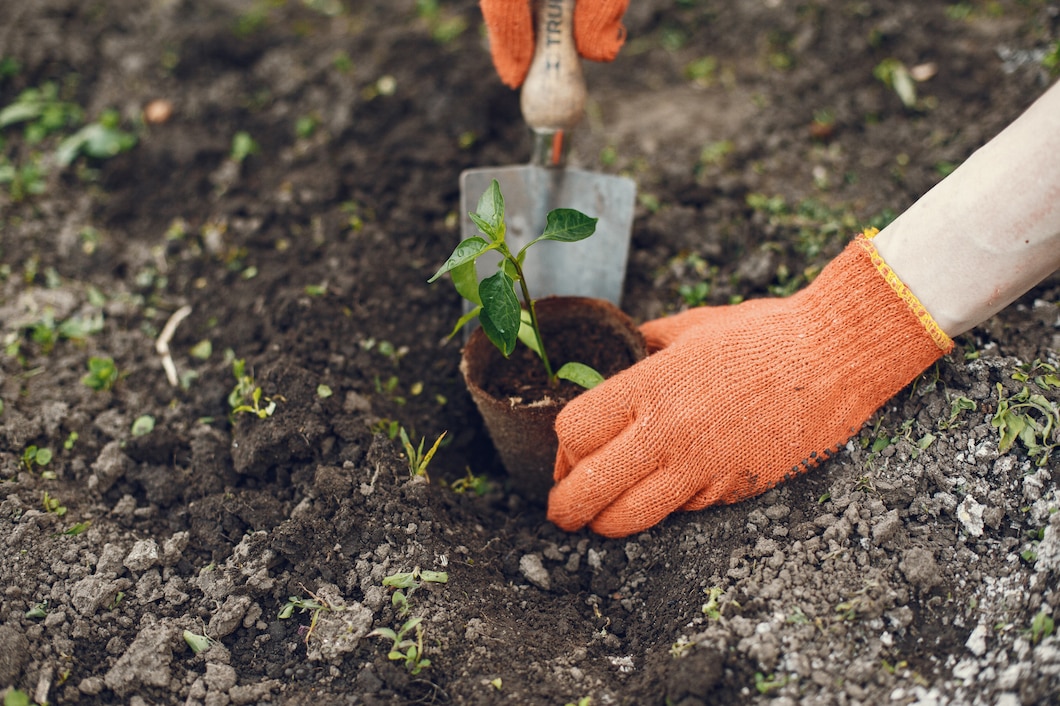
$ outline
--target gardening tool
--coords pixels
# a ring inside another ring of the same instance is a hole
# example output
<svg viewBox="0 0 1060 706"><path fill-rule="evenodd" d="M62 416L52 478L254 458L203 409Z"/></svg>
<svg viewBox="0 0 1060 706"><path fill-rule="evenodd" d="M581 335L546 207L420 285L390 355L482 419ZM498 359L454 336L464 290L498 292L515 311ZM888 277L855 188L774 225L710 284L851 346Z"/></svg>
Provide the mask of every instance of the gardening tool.
<svg viewBox="0 0 1060 706"><path fill-rule="evenodd" d="M599 219L594 236L575 243L543 241L527 252L523 270L534 299L550 295L588 296L605 299L618 306L621 297L632 225L636 187L632 179L565 167L569 145L568 134L582 118L586 97L586 87L573 35L573 0L537 0L535 7L536 51L521 91L521 111L533 134L533 149L530 164L466 170L461 175L462 240L480 234L467 214L476 210L478 199L496 178L505 200L508 246L514 253L542 233L548 212L556 208L572 208ZM491 274L500 260L489 253L479 263L492 266L480 270L480 277Z"/></svg>

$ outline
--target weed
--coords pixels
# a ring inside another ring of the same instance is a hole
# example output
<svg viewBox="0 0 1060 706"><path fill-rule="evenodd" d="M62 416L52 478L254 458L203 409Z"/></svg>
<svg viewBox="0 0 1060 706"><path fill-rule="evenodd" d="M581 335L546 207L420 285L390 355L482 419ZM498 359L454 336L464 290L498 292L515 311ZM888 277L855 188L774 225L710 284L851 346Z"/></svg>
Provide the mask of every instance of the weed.
<svg viewBox="0 0 1060 706"><path fill-rule="evenodd" d="M317 396L323 399L330 398L333 394L333 390L327 385L322 383L317 385L316 392Z"/></svg>
<svg viewBox="0 0 1060 706"><path fill-rule="evenodd" d="M766 675L760 672L756 672L754 676L756 689L759 693L764 695L769 693L786 685L788 682L788 677L777 677L774 675Z"/></svg>
<svg viewBox="0 0 1060 706"><path fill-rule="evenodd" d="M123 131L119 128L120 122L120 115L115 110L106 110L101 115L98 121L87 124L71 135L60 142L55 153L57 165L66 168L80 155L103 160L111 158L134 147L138 141L134 134Z"/></svg>
<svg viewBox="0 0 1060 706"><path fill-rule="evenodd" d="M209 649L214 644L214 640L204 634L197 634L185 629L183 632L183 637L185 641L191 649L196 655Z"/></svg>
<svg viewBox="0 0 1060 706"><path fill-rule="evenodd" d="M416 13L425 21L435 42L444 45L450 43L462 34L468 27L466 20L460 16L445 16L440 10L438 0L416 0Z"/></svg>
<svg viewBox="0 0 1060 706"><path fill-rule="evenodd" d="M430 659L424 656L422 617L414 617L406 621L398 630L382 627L372 631L369 636L385 637L393 642L387 656L391 661L403 661L407 670L412 675L417 675L425 668L431 665Z"/></svg>
<svg viewBox="0 0 1060 706"><path fill-rule="evenodd" d="M958 417L963 411L975 411L977 407L975 401L963 396L958 396L950 400L950 416L945 420L938 420L936 425L939 430L945 430L953 427Z"/></svg>
<svg viewBox="0 0 1060 706"><path fill-rule="evenodd" d="M71 536L76 536L85 532L91 525L91 521L85 521L76 523L64 531L62 535Z"/></svg>
<svg viewBox="0 0 1060 706"><path fill-rule="evenodd" d="M906 108L913 108L917 100L915 83L907 67L900 60L889 58L880 62L873 70L873 75L895 92Z"/></svg>
<svg viewBox="0 0 1060 706"><path fill-rule="evenodd" d="M42 619L47 616L49 603L45 600L37 603L24 614L27 619Z"/></svg>
<svg viewBox="0 0 1060 706"><path fill-rule="evenodd" d="M1046 54L1042 59L1042 64L1049 72L1053 76L1060 76L1060 40L1058 40Z"/></svg>
<svg viewBox="0 0 1060 706"><path fill-rule="evenodd" d="M490 485L488 479L485 475L474 475L469 467L467 467L465 477L456 480L449 484L449 488L455 493L462 494L470 491L480 497L484 496L489 490Z"/></svg>
<svg viewBox="0 0 1060 706"><path fill-rule="evenodd" d="M684 657L693 647L694 649L696 643L689 641L687 637L681 636L678 640L671 645L669 649L669 653L674 659Z"/></svg>
<svg viewBox="0 0 1060 706"><path fill-rule="evenodd" d="M383 586L404 589L417 587L421 582L440 583L447 583L448 579L448 573L429 570L422 570L417 566L410 572L401 572L385 577L382 582Z"/></svg>
<svg viewBox="0 0 1060 706"><path fill-rule="evenodd" d="M61 517L65 515L68 509L56 498L52 496L45 490L42 495L42 506L47 513L55 514L56 516Z"/></svg>
<svg viewBox="0 0 1060 706"><path fill-rule="evenodd" d="M131 432L134 437L139 437L150 433L154 429L155 423L154 417L150 415L141 415L134 420L131 428Z"/></svg>
<svg viewBox="0 0 1060 706"><path fill-rule="evenodd" d="M257 142L252 138L250 134L244 131L239 131L233 137L230 152L230 159L237 163L242 163L247 157L260 153L260 148Z"/></svg>
<svg viewBox="0 0 1060 706"><path fill-rule="evenodd" d="M595 232L597 220L573 209L554 209L547 214L544 232L513 255L505 241L507 230L504 201L498 182L494 179L478 202L477 209L469 215L485 238L476 236L463 240L449 258L428 281L432 283L448 271L458 292L475 306L472 310L460 318L450 335L454 335L467 323L476 318L490 341L508 358L520 340L539 356L551 384L556 385L561 377L589 389L604 379L598 372L581 363L569 362L554 373L542 339L534 301L531 296L523 272L522 266L527 250L535 244L542 241L577 242L589 237ZM502 257L498 271L479 282L475 261L489 251L495 251ZM522 308L515 287L518 282L526 309Z"/></svg>
<svg viewBox="0 0 1060 706"><path fill-rule="evenodd" d="M991 420L991 425L999 430L1000 436L998 447L999 453L1007 453L1017 440L1021 441L1031 458L1035 458L1038 466L1043 466L1047 463L1052 452L1058 444L1052 441L1054 431L1060 421L1060 416L1056 407L1040 394L1033 393L1025 386L1018 393L1006 398L1002 384L997 382L998 406Z"/></svg>
<svg viewBox="0 0 1060 706"><path fill-rule="evenodd" d="M443 431L428 451L424 453L425 438L421 438L418 448L412 445L404 427L399 427L399 435L407 458L410 475L414 477L422 476L429 481L427 470L429 464L447 432Z"/></svg>
<svg viewBox="0 0 1060 706"><path fill-rule="evenodd" d="M291 596L278 613L278 619L287 619L291 617L295 609L299 609L301 613L311 612L310 624L305 631L303 640L307 647L323 611L333 609L323 600L307 591L312 598L304 599L299 596Z"/></svg>
<svg viewBox="0 0 1060 706"><path fill-rule="evenodd" d="M34 470L34 466L39 467L43 474L43 467L50 463L53 457L53 453L50 448L44 447L39 447L35 445L30 445L24 450L21 458L22 464L26 470L32 473Z"/></svg>
<svg viewBox="0 0 1060 706"><path fill-rule="evenodd" d="M86 386L96 391L106 391L111 389L119 377L118 370L112 358L107 358L92 356L87 363L88 372L81 380Z"/></svg>
<svg viewBox="0 0 1060 706"><path fill-rule="evenodd" d="M27 693L15 688L11 688L6 691L4 698L3 706L31 706L32 702L29 695Z"/></svg>
<svg viewBox="0 0 1060 706"><path fill-rule="evenodd" d="M253 376L247 373L244 359L235 359L233 363L233 375L237 382L228 396L228 401L233 416L246 413L254 414L261 419L269 418L276 410L276 401L268 397L263 397L262 389L256 385Z"/></svg>
<svg viewBox="0 0 1060 706"><path fill-rule="evenodd" d="M717 587L708 588L703 591L708 594L708 601L702 607L702 613L712 620L720 619L722 612L722 607L719 601L724 592L723 588Z"/></svg>
<svg viewBox="0 0 1060 706"><path fill-rule="evenodd" d="M1037 644L1043 639L1052 635L1055 629L1055 623L1052 617L1047 613L1043 611L1035 615L1032 620L1029 632L1032 644Z"/></svg>

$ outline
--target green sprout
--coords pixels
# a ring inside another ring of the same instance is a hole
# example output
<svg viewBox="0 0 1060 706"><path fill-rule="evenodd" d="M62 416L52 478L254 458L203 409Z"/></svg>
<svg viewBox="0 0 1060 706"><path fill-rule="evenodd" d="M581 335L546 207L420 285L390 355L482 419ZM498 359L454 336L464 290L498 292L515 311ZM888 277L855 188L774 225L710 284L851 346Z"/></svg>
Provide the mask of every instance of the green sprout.
<svg viewBox="0 0 1060 706"><path fill-rule="evenodd" d="M39 447L35 445L29 445L23 452L21 459L23 465L27 471L33 472L34 466L41 467L42 470L53 459L53 453L51 449L46 447Z"/></svg>
<svg viewBox="0 0 1060 706"><path fill-rule="evenodd" d="M237 163L242 163L246 158L259 152L260 148L256 141L252 138L250 134L244 131L239 131L233 137L230 154L230 158Z"/></svg>
<svg viewBox="0 0 1060 706"><path fill-rule="evenodd" d="M67 509L57 498L52 496L45 490L42 495L42 506L46 512L54 514L59 517L65 516Z"/></svg>
<svg viewBox="0 0 1060 706"><path fill-rule="evenodd" d="M469 467L467 467L465 477L455 480L449 484L449 488L455 493L460 494L471 492L480 497L484 496L489 490L489 479L484 475L474 475Z"/></svg>
<svg viewBox="0 0 1060 706"><path fill-rule="evenodd" d="M207 650L213 645L215 641L204 634L197 634L185 629L183 632L183 637L188 646L192 649L193 653L197 655Z"/></svg>
<svg viewBox="0 0 1060 706"><path fill-rule="evenodd" d="M153 431L155 424L155 420L153 416L149 415L141 415L134 421L131 428L131 432L134 437L138 437L143 436Z"/></svg>
<svg viewBox="0 0 1060 706"><path fill-rule="evenodd" d="M787 684L787 677L782 677L778 678L774 675L765 675L760 672L756 672L754 677L755 679L755 687L758 692L764 695Z"/></svg>
<svg viewBox="0 0 1060 706"><path fill-rule="evenodd" d="M414 477L421 476L429 480L427 469L434 455L439 447L447 432L443 431L435 441L428 451L424 452L425 437L421 439L418 447L413 446L404 427L399 427L399 433L401 441L407 457L410 474Z"/></svg>
<svg viewBox="0 0 1060 706"><path fill-rule="evenodd" d="M530 295L522 267L528 249L540 241L577 242L591 236L595 231L597 220L573 209L554 209L547 214L544 232L513 255L506 243L505 205L498 182L494 179L478 202L477 209L469 215L484 237L474 236L461 241L447 260L427 282L433 282L448 271L458 293L474 305L473 309L459 319L450 337L476 317L488 339L508 358L520 340L540 357L551 385L555 386L561 378L590 389L603 380L602 375L583 363L569 362L554 372L542 338L534 300ZM491 250L502 256L497 272L479 281L476 268L478 258ZM515 288L517 283L527 309L522 308Z"/></svg>
<svg viewBox="0 0 1060 706"><path fill-rule="evenodd" d="M246 372L245 359L235 359L233 363L233 375L237 382L227 397L233 415L248 413L256 415L260 419L268 418L275 412L276 402L268 397L263 397L263 390L255 384L254 378Z"/></svg>
<svg viewBox="0 0 1060 706"><path fill-rule="evenodd" d="M103 391L110 390L119 377L118 370L112 358L106 358L93 356L89 358L87 365L89 371L81 380L83 384L96 391Z"/></svg>
<svg viewBox="0 0 1060 706"><path fill-rule="evenodd" d="M1052 617L1047 613L1043 611L1035 615L1031 622L1030 633L1032 643L1037 644L1043 639L1052 635L1055 629L1055 623Z"/></svg>
<svg viewBox="0 0 1060 706"><path fill-rule="evenodd" d="M1058 444L1052 442L1053 433L1060 421L1060 413L1043 395L1030 392L1025 385L1020 392L1006 398L1002 384L997 382L998 406L991 420L991 425L999 430L1000 436L998 447L999 453L1007 453L1018 439L1023 444L1031 457L1036 459L1037 465L1044 466Z"/></svg>
<svg viewBox="0 0 1060 706"><path fill-rule="evenodd" d="M387 656L391 661L403 661L407 670L412 675L416 675L425 668L431 665L430 659L424 656L422 617L409 618L397 631L385 627L377 628L368 635L381 637L391 640L392 644Z"/></svg>

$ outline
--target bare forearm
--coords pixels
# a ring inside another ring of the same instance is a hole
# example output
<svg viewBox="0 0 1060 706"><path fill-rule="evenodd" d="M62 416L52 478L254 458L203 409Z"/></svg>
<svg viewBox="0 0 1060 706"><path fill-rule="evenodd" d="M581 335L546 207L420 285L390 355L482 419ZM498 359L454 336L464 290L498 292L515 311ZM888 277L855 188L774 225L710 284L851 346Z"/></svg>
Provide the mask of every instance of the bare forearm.
<svg viewBox="0 0 1060 706"><path fill-rule="evenodd" d="M919 299L947 334L954 336L972 328L1007 306L1060 266L1060 84L1055 85L1014 122L875 237L876 247L890 266Z"/></svg>

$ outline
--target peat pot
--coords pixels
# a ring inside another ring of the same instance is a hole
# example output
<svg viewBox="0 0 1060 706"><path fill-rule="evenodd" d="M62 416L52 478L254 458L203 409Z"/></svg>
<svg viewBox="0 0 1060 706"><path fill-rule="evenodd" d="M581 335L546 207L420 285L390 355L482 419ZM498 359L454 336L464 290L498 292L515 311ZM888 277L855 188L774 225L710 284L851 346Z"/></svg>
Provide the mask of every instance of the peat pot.
<svg viewBox="0 0 1060 706"><path fill-rule="evenodd" d="M513 490L530 502L545 504L551 484L558 442L554 429L555 420L563 405L585 390L573 383L562 381L554 388L550 387L541 360L528 348L521 343L507 360L478 327L470 337L462 355L461 368L467 387L482 416L490 436L508 473ZM571 361L587 364L607 378L646 357L645 340L630 317L606 300L580 297L550 297L537 300L535 304L545 346L554 370Z"/></svg>

